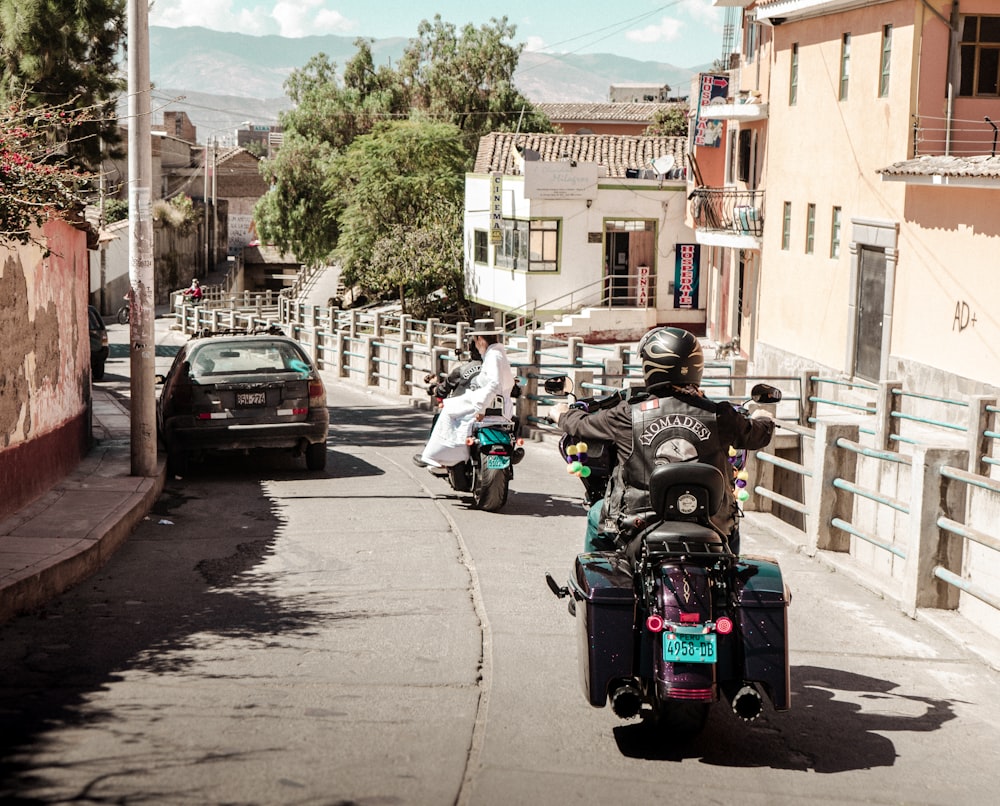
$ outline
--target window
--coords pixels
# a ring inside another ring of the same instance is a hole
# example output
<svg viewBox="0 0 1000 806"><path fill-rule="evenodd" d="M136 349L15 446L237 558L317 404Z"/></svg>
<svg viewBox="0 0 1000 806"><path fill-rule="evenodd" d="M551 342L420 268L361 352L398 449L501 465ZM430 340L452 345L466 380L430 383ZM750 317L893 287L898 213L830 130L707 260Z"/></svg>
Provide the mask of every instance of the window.
<svg viewBox="0 0 1000 806"><path fill-rule="evenodd" d="M789 91L789 106L793 106L797 104L797 89L799 61L799 47L796 42L791 48L790 80Z"/></svg>
<svg viewBox="0 0 1000 806"><path fill-rule="evenodd" d="M506 219L503 222L503 238L496 251L496 266L527 271L558 271L559 224L558 220L535 220L529 221Z"/></svg>
<svg viewBox="0 0 1000 806"><path fill-rule="evenodd" d="M814 254L815 230L815 222L816 206L813 202L807 205L806 238L805 250L806 254Z"/></svg>
<svg viewBox="0 0 1000 806"><path fill-rule="evenodd" d="M1000 69L1000 16L966 16L961 23L960 57L961 69L959 89L959 96L996 96L1000 87L998 76Z"/></svg>
<svg viewBox="0 0 1000 806"><path fill-rule="evenodd" d="M892 25L885 25L883 29L880 71L879 97L887 97L889 92L890 63L892 39Z"/></svg>
<svg viewBox="0 0 1000 806"><path fill-rule="evenodd" d="M531 220L529 230L529 245L528 254L529 260L528 271L558 271L558 241L559 231L558 220Z"/></svg>
<svg viewBox="0 0 1000 806"><path fill-rule="evenodd" d="M474 262L480 264L487 264L489 252L488 247L488 234L486 230L474 230Z"/></svg>
<svg viewBox="0 0 1000 806"><path fill-rule="evenodd" d="M741 129L738 134L737 180L744 182L749 182L750 178L752 132L750 129L745 130Z"/></svg>
<svg viewBox="0 0 1000 806"><path fill-rule="evenodd" d="M848 89L850 65L850 58L851 34L844 34L842 38L842 46L840 66L840 78L839 101L845 101L848 97Z"/></svg>
<svg viewBox="0 0 1000 806"><path fill-rule="evenodd" d="M837 206L832 207L831 230L831 237L830 258L839 258L840 252L841 222L841 208Z"/></svg>
<svg viewBox="0 0 1000 806"><path fill-rule="evenodd" d="M755 61L759 47L759 24L756 20L756 11L745 11L744 40L743 52L746 63L751 64Z"/></svg>
<svg viewBox="0 0 1000 806"><path fill-rule="evenodd" d="M791 216L792 206L791 202L786 201L784 203L782 229L782 250L789 250L791 229Z"/></svg>

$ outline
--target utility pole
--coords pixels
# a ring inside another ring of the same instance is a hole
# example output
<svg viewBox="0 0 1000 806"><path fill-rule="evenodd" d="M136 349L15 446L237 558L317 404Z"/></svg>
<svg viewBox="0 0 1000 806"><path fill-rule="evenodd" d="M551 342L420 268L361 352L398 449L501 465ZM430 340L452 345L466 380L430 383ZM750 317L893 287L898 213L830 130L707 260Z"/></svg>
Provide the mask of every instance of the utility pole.
<svg viewBox="0 0 1000 806"><path fill-rule="evenodd" d="M148 0L128 0L127 18L128 68L128 101L129 237L130 322L131 416L131 471L134 476L153 477L157 464L155 401L155 363L153 237L151 186L152 167Z"/></svg>

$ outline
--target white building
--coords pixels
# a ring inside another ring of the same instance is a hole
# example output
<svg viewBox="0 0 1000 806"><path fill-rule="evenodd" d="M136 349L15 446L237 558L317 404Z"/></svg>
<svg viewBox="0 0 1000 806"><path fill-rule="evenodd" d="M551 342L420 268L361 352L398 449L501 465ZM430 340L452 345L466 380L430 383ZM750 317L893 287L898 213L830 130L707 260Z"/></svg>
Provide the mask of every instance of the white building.
<svg viewBox="0 0 1000 806"><path fill-rule="evenodd" d="M656 324L676 324L701 333L705 327L704 295L699 284L699 249L692 229L685 224L687 139L662 137L493 133L481 139L474 171L466 176L464 240L468 299L502 317L507 325L547 322L549 332L587 334L590 341L634 339Z"/></svg>

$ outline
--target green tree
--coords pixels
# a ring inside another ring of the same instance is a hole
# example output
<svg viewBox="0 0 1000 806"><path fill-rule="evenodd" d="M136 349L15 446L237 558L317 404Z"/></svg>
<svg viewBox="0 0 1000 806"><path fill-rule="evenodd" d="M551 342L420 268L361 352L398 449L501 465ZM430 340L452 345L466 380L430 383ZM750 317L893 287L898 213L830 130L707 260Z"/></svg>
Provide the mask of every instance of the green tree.
<svg viewBox="0 0 1000 806"><path fill-rule="evenodd" d="M523 46L511 44L517 29L503 17L477 28L469 23L458 32L453 24L444 22L437 14L432 24L425 20L420 23L417 36L410 44L400 61L399 71L402 81L409 91L411 107L423 111L435 119L452 122L462 131L465 144L471 155L475 154L480 137L492 131L514 131L551 132L555 130L548 118L536 110L514 85L513 78Z"/></svg>
<svg viewBox="0 0 1000 806"><path fill-rule="evenodd" d="M16 102L22 110L72 106L73 110L85 110L91 113L85 124L76 126L73 130L53 131L53 135L64 144L61 156L67 156L78 166L93 170L99 168L102 152L119 142L114 102L125 86L117 61L125 39L125 0L75 0L71 3L51 0L0 0L0 100L4 105Z"/></svg>
<svg viewBox="0 0 1000 806"><path fill-rule="evenodd" d="M345 283L360 282L364 287L383 295L400 287L398 279L387 281L385 276L386 262L374 263L376 244L389 237L398 238L401 231L411 232L423 229L442 229L448 232L461 249L461 213L464 190L464 172L469 156L462 142L461 131L451 124L414 121L381 123L369 134L357 138L334 165L334 171L324 186L328 193L341 206L339 239L336 255L340 259ZM379 255L389 254L391 250L383 243ZM402 288L417 287L419 283L405 282ZM460 259L453 268L461 274ZM427 266L436 259L429 256Z"/></svg>
<svg viewBox="0 0 1000 806"><path fill-rule="evenodd" d="M686 104L673 104L656 112L651 123L642 133L646 136L688 136L688 108Z"/></svg>
<svg viewBox="0 0 1000 806"><path fill-rule="evenodd" d="M464 295L464 277L462 265L462 209L460 205L453 205L447 209L437 211L437 217L417 229L396 225L374 243L367 274L375 292L384 298L396 294L403 311L424 318L441 315L446 312L468 317Z"/></svg>
<svg viewBox="0 0 1000 806"><path fill-rule="evenodd" d="M293 105L280 119L284 133L283 142L275 158L261 163L261 170L272 188L258 203L255 215L258 231L264 240L294 254L303 262L317 264L330 260L339 235L339 218L342 208L336 199L331 199L323 185L333 169L336 157L358 136L368 133L377 121L407 115L404 94L392 70L373 66L369 40L359 39L356 43L358 51L345 68L345 81L342 85L337 77L336 65L324 54L315 55L301 70L294 71L284 85Z"/></svg>
<svg viewBox="0 0 1000 806"><path fill-rule="evenodd" d="M378 271L370 268L375 260L449 232L461 249L461 208L465 172L472 168L480 136L494 130L555 131L547 117L535 111L512 83L521 48L510 44L516 29L503 18L481 27L465 26L460 32L436 16L433 24L424 20L396 68L374 65L370 40L356 40L357 51L339 77L336 66L322 53L291 75L285 85L293 107L280 117L285 137L276 158L260 165L272 189L257 205L255 218L261 238L312 264L340 259L346 283L358 283L380 296L400 291L419 296L427 286L445 286L432 258L423 262L427 283L415 279L386 281L387 256ZM461 259L448 264L458 273L455 288L461 290ZM401 253L399 257L411 267L417 264Z"/></svg>

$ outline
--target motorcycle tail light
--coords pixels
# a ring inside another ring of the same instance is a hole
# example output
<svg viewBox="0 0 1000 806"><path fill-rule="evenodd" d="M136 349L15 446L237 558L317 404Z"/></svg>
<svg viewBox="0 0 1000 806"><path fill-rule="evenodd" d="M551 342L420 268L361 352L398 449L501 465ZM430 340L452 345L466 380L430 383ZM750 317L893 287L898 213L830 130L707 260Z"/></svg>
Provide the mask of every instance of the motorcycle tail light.
<svg viewBox="0 0 1000 806"><path fill-rule="evenodd" d="M664 627L664 621L663 617L657 614L652 614L646 618L646 626L649 631L655 633L663 632Z"/></svg>
<svg viewBox="0 0 1000 806"><path fill-rule="evenodd" d="M520 447L524 445L524 439L519 437L516 441L516 445Z"/></svg>
<svg viewBox="0 0 1000 806"><path fill-rule="evenodd" d="M723 635L727 635L732 632L734 627L732 619L726 616L722 616L715 621L716 632Z"/></svg>
<svg viewBox="0 0 1000 806"><path fill-rule="evenodd" d="M695 624L700 622L701 620L700 614L696 613L679 613L679 620L681 624Z"/></svg>
<svg viewBox="0 0 1000 806"><path fill-rule="evenodd" d="M475 442L474 438L470 437L466 437L466 446L471 447Z"/></svg>

